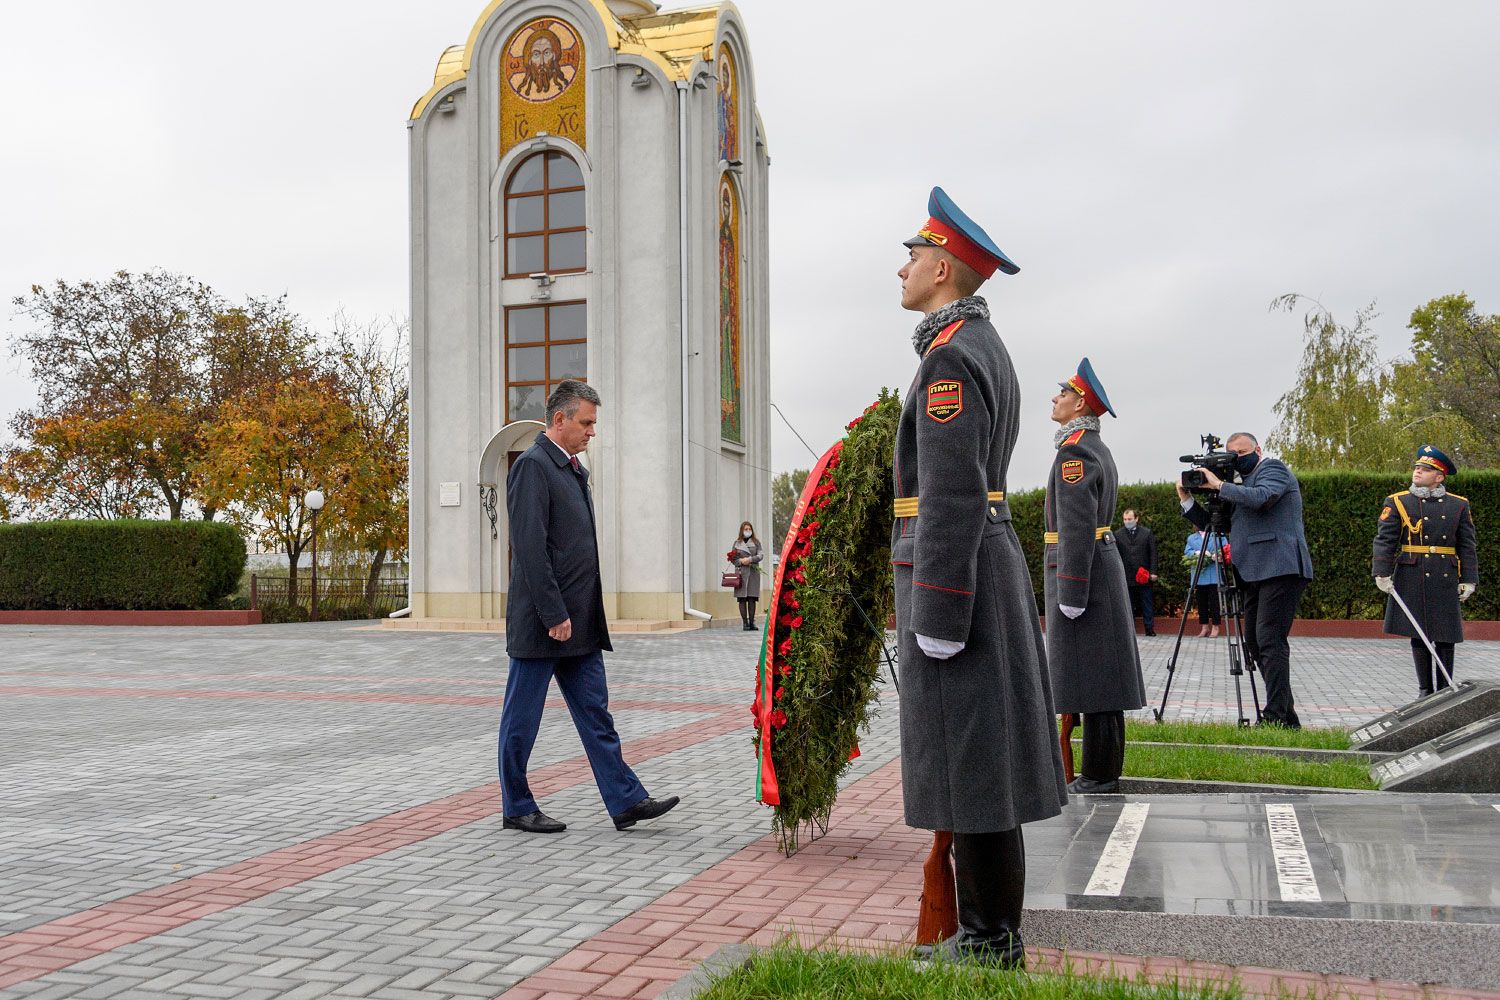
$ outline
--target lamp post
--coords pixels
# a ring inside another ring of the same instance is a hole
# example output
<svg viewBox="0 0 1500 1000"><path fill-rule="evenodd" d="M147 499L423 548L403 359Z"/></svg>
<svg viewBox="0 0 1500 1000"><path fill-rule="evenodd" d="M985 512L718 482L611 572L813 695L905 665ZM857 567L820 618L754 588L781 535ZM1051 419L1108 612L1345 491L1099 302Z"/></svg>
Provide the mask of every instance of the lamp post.
<svg viewBox="0 0 1500 1000"><path fill-rule="evenodd" d="M306 494L305 505L311 512L312 527L311 548L312 569L311 576L311 585L312 589L311 600L310 620L316 622L318 618L317 551L317 515L325 503L324 494L319 490L312 490Z"/></svg>

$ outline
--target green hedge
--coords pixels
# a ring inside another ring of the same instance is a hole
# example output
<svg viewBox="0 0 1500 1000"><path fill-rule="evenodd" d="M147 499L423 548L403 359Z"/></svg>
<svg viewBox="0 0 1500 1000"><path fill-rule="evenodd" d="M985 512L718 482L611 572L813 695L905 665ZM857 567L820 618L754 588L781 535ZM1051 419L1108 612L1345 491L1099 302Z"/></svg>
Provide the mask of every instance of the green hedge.
<svg viewBox="0 0 1500 1000"><path fill-rule="evenodd" d="M167 610L220 608L235 591L246 562L245 542L237 529L227 524L198 521L72 520L30 523L0 524L0 608L11 610Z"/></svg>
<svg viewBox="0 0 1500 1000"><path fill-rule="evenodd" d="M1374 619L1383 617L1384 599L1373 586L1370 568L1371 548L1383 499L1406 485L1400 475L1357 472L1324 472L1299 474L1304 502L1304 526L1316 577L1299 604L1299 618ZM1179 558L1192 526L1183 518L1172 483L1122 484L1113 525L1121 526L1120 511L1133 507L1157 537L1159 582L1154 592L1158 613L1176 613L1183 603L1190 571ZM1456 476L1446 485L1471 501L1478 530L1480 588L1463 609L1470 620L1500 620L1500 588L1489 583L1491 569L1500 565L1500 532L1488 530L1490 512L1500 512L1500 471L1470 471ZM1042 605L1043 489L1011 495L1010 499L1015 525L1027 557L1040 609Z"/></svg>

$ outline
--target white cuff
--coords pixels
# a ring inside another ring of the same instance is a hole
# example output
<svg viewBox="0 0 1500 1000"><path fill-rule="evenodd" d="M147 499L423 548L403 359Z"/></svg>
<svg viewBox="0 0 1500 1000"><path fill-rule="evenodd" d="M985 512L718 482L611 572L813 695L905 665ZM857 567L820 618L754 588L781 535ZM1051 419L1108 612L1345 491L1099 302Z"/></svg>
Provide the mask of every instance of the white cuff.
<svg viewBox="0 0 1500 1000"><path fill-rule="evenodd" d="M1064 615L1070 619L1077 619L1085 612L1086 608L1068 606L1064 605L1059 605L1059 609Z"/></svg>
<svg viewBox="0 0 1500 1000"><path fill-rule="evenodd" d="M919 647L925 655L933 659L946 660L964 649L966 644L962 642L958 642L929 637L919 633L915 633Z"/></svg>
<svg viewBox="0 0 1500 1000"><path fill-rule="evenodd" d="M1182 511L1185 513L1193 507L1196 501L1191 499L1180 501Z"/></svg>

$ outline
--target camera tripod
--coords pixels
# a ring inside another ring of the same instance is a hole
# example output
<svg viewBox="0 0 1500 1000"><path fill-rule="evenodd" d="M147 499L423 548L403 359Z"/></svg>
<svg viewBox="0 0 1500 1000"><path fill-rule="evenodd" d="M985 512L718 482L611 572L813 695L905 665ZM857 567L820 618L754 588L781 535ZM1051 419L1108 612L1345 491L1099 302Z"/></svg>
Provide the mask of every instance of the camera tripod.
<svg viewBox="0 0 1500 1000"><path fill-rule="evenodd" d="M1250 726L1250 720L1245 716L1241 677L1248 673L1252 704L1257 724L1263 717L1255 680L1256 661L1244 645L1244 614L1240 594L1231 565L1221 562L1217 576L1217 590L1229 671L1234 680L1238 726ZM1198 580L1209 557L1215 538L1221 551L1229 530L1227 505L1215 497L1209 500L1208 508L1210 520L1191 575L1174 646L1167 663L1167 679L1160 707L1152 711L1158 724L1163 720L1190 611L1196 597Z"/></svg>

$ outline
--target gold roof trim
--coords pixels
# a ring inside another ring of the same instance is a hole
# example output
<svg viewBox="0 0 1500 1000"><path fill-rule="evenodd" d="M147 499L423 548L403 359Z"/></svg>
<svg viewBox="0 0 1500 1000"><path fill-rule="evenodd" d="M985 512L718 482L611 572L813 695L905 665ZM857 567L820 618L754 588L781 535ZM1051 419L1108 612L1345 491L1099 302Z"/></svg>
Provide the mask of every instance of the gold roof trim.
<svg viewBox="0 0 1500 1000"><path fill-rule="evenodd" d="M714 47L722 14L735 9L728 0L713 5L621 19L608 9L603 0L587 0L596 10L605 28L608 44L619 52L647 59L658 66L670 80L685 80L698 58L712 63L715 59ZM480 33L493 14L508 0L492 0L475 22L466 44L447 48L438 61L433 85L413 106L409 119L418 119L441 90L466 77L471 67L473 54Z"/></svg>

